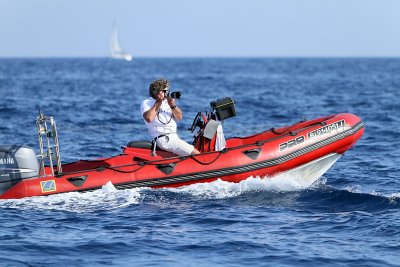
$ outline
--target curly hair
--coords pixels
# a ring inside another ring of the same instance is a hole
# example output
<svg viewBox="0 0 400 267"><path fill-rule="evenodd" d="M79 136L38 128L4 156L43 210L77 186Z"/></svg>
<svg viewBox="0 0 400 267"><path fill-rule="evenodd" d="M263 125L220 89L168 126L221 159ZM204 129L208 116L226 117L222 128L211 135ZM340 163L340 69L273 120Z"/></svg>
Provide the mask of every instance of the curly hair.
<svg viewBox="0 0 400 267"><path fill-rule="evenodd" d="M169 87L169 81L165 79L159 79L152 82L149 87L149 95L154 98L155 95L159 92Z"/></svg>

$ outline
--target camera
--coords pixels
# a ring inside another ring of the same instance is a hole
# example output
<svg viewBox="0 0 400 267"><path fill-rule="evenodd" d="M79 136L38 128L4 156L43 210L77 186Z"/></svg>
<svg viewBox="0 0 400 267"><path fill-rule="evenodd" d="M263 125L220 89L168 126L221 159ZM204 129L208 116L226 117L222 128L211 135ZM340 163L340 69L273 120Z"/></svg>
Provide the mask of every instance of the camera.
<svg viewBox="0 0 400 267"><path fill-rule="evenodd" d="M181 95L181 92L179 91L175 92L166 92L165 95L167 98L180 99Z"/></svg>

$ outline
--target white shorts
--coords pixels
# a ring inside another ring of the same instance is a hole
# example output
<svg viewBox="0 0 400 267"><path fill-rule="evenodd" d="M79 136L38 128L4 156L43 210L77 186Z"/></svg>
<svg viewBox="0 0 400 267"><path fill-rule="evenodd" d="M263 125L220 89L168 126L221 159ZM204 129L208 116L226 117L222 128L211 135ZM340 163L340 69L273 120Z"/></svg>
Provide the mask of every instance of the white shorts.
<svg viewBox="0 0 400 267"><path fill-rule="evenodd" d="M191 154L194 149L194 146L189 144L183 140L179 138L180 137L176 134L170 134L163 137L161 137L156 140L157 144L157 146L165 150L173 153L180 156L186 156Z"/></svg>

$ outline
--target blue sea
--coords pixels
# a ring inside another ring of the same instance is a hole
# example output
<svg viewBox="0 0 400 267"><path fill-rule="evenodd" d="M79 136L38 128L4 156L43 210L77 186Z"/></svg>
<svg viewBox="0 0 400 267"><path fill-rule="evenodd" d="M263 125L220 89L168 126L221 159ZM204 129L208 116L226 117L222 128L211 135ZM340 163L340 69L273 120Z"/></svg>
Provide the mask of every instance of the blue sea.
<svg viewBox="0 0 400 267"><path fill-rule="evenodd" d="M140 58L130 62L99 58L75 59L0 59L0 144L24 144L38 150L35 120L40 111L56 119L63 162L117 155L128 142L134 140L150 140L139 110L140 102L148 96L148 86L152 80L163 77L171 80L172 90L183 92L178 104L185 114L178 127L182 138L192 141L192 134L187 130L197 112L207 110L211 101L228 95L236 100L237 116L224 121L224 132L227 137L251 135L265 130L331 114L349 112L362 118L366 126L363 138L313 185L305 188L292 183L252 177L238 184L219 181L173 189L140 188L117 191L111 183L93 192L64 194L15 200L0 200L0 266L327 266L400 266L400 65L400 59L396 58Z"/></svg>

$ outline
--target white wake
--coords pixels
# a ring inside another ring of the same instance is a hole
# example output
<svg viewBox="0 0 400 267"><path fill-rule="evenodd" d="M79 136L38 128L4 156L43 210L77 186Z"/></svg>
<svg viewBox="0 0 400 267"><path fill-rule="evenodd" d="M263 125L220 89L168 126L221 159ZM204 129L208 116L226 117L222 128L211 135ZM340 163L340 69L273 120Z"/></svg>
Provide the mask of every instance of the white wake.
<svg viewBox="0 0 400 267"><path fill-rule="evenodd" d="M221 199L235 197L247 192L259 192L263 191L278 192L284 192L298 190L305 188L305 185L300 183L290 175L281 175L279 179L273 178L274 179L255 177L250 177L239 183L234 183L223 181L219 179L210 183L202 183L176 188L150 189L152 188L137 188L121 190L117 190L110 181L100 189L95 191L82 193L74 192L52 195L41 197L35 197L0 201L0 208L13 208L25 210L48 210L76 212L78 213L114 210L118 210L133 205L140 204L147 195L163 192L171 192L176 194L189 195L203 199ZM168 197L163 197L164 201L168 201Z"/></svg>

